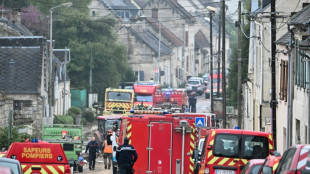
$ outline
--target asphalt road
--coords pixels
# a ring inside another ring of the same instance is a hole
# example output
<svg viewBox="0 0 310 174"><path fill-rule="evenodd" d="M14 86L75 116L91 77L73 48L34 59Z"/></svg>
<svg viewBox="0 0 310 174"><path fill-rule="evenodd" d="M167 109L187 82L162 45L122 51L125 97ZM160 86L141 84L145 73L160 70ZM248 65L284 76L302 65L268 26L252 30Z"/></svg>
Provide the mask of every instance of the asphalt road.
<svg viewBox="0 0 310 174"><path fill-rule="evenodd" d="M88 168L88 164L84 164L84 172L82 173L89 174L112 174L112 169L108 170L109 169L104 169L104 166L102 157L100 157L96 159L96 169L90 171ZM196 107L197 109L197 113L208 113L210 110L210 100L208 99L204 99L204 95L200 96L197 96L197 103ZM79 172L75 172L73 173L77 173Z"/></svg>

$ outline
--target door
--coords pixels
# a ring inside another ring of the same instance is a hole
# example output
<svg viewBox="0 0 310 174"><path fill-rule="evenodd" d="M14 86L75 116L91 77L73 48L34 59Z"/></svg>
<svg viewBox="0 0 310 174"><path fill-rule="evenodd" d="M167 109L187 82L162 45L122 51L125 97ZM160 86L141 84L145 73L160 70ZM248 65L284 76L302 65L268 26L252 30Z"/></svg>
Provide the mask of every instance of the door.
<svg viewBox="0 0 310 174"><path fill-rule="evenodd" d="M162 174L171 173L171 161L172 129L172 124L170 123L164 123L152 122L150 125L150 130L149 151L149 172L152 173L157 173Z"/></svg>

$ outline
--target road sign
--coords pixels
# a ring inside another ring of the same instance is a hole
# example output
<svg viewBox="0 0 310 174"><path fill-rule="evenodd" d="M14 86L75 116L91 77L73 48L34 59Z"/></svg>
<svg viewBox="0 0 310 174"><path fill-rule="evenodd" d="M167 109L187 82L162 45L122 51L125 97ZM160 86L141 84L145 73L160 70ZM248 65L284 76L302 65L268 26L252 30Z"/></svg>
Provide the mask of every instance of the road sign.
<svg viewBox="0 0 310 174"><path fill-rule="evenodd" d="M195 126L198 127L205 127L205 118L203 117L196 117L195 120Z"/></svg>

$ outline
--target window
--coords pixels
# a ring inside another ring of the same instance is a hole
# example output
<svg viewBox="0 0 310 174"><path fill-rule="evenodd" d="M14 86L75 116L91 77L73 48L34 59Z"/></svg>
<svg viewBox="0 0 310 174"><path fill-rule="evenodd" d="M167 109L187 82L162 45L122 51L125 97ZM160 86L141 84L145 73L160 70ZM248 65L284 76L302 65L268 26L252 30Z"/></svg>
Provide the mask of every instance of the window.
<svg viewBox="0 0 310 174"><path fill-rule="evenodd" d="M224 157L231 157L238 158L239 156L239 145L240 135L226 134L218 134L215 138L214 151L215 152L213 152L215 156Z"/></svg>
<svg viewBox="0 0 310 174"><path fill-rule="evenodd" d="M286 103L287 99L287 89L288 73L288 61L282 60L281 59L280 68L280 94L279 92L280 96L280 99L285 101Z"/></svg>
<svg viewBox="0 0 310 174"><path fill-rule="evenodd" d="M252 166L248 173L251 174L258 174L259 171L262 165L260 164L261 165L256 165Z"/></svg>
<svg viewBox="0 0 310 174"><path fill-rule="evenodd" d="M296 85L303 88L309 88L309 77L308 72L309 74L308 65L309 62L306 62L302 60L307 59L305 51L301 50L298 49L296 45L294 52L295 50L295 55L294 53L295 59L295 71L294 69L295 85ZM297 46L299 43L297 40L296 42Z"/></svg>
<svg viewBox="0 0 310 174"><path fill-rule="evenodd" d="M185 46L188 47L188 31L186 31L185 36Z"/></svg>
<svg viewBox="0 0 310 174"><path fill-rule="evenodd" d="M108 96L107 97L108 101L129 101L130 103L131 99L131 93L117 92L108 92Z"/></svg>
<svg viewBox="0 0 310 174"><path fill-rule="evenodd" d="M74 149L74 144L63 144L63 147L64 151L73 151Z"/></svg>
<svg viewBox="0 0 310 174"><path fill-rule="evenodd" d="M268 140L266 137L258 136L244 135L243 140L243 146L244 144L243 152L243 158L248 159L265 159L268 155L269 154L268 151L269 149Z"/></svg>
<svg viewBox="0 0 310 174"><path fill-rule="evenodd" d="M278 167L276 172L274 173L283 173L281 172L289 169L290 169L291 164L294 157L295 151L296 153L296 148L292 148L288 150L283 154L283 155L282 159L281 159Z"/></svg>
<svg viewBox="0 0 310 174"><path fill-rule="evenodd" d="M137 101L140 102L152 102L153 100L153 96L151 95L149 96L137 95Z"/></svg>

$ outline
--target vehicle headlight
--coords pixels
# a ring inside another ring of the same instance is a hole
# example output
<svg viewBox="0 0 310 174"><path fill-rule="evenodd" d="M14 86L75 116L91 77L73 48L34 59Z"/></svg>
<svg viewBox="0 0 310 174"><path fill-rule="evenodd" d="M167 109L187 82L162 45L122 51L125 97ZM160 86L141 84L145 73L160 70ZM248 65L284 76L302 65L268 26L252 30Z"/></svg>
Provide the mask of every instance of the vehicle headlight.
<svg viewBox="0 0 310 174"><path fill-rule="evenodd" d="M152 105L149 105L149 108L152 108Z"/></svg>

